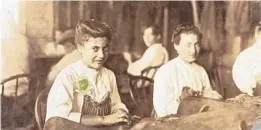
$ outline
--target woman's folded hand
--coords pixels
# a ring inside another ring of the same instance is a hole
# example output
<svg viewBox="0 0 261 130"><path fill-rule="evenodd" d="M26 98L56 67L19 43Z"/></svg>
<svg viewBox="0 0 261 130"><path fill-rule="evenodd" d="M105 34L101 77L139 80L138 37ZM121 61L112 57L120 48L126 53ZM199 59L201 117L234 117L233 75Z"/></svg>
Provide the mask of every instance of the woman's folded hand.
<svg viewBox="0 0 261 130"><path fill-rule="evenodd" d="M116 112L106 116L105 115L103 119L104 121L104 125L112 125L118 123L123 123L123 122L127 123L131 120L130 119L128 112L126 112L126 111L122 109L118 109Z"/></svg>

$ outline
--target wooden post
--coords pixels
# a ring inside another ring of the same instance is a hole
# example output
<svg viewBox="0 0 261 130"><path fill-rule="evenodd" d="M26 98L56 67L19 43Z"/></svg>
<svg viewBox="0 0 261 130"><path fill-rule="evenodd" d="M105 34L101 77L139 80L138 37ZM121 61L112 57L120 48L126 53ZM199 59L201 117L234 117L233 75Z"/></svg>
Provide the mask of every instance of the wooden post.
<svg viewBox="0 0 261 130"><path fill-rule="evenodd" d="M93 1L85 1L85 6L84 10L85 14L84 12L84 18L90 19L92 15L91 15L93 10L92 9L93 4L94 6Z"/></svg>
<svg viewBox="0 0 261 130"><path fill-rule="evenodd" d="M82 19L84 18L84 13L85 15L84 11L84 7L85 3L84 2L86 1L79 1L79 18Z"/></svg>
<svg viewBox="0 0 261 130"><path fill-rule="evenodd" d="M56 35L55 31L60 29L59 24L60 23L59 18L59 1L53 1L53 9L54 7L53 11L54 9L53 15L54 13L54 21L53 36L53 41L57 40L55 39Z"/></svg>
<svg viewBox="0 0 261 130"><path fill-rule="evenodd" d="M109 2L109 6L111 10L113 9L114 5L113 6L114 2L113 4L114 1L107 1Z"/></svg>
<svg viewBox="0 0 261 130"><path fill-rule="evenodd" d="M165 6L164 9L164 23L163 27L164 25L163 32L163 46L165 46L166 47L168 43L168 28L169 14L168 6Z"/></svg>
<svg viewBox="0 0 261 130"><path fill-rule="evenodd" d="M191 0L192 7L193 13L193 17L194 25L200 29L199 24L199 20L197 19L199 19L198 15L198 11L197 4L195 0Z"/></svg>
<svg viewBox="0 0 261 130"><path fill-rule="evenodd" d="M71 1L67 1L66 6L66 13L67 17L66 15L67 19L67 22L66 20L67 26L67 27L71 27L72 22L71 19L72 15L71 17L72 13L71 15L72 11L71 6Z"/></svg>

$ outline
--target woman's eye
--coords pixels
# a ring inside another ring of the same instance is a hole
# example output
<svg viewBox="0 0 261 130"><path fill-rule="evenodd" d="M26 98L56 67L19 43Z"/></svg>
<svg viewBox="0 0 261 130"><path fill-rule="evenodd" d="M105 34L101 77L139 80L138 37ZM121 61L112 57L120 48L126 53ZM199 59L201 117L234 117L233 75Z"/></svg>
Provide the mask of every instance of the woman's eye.
<svg viewBox="0 0 261 130"><path fill-rule="evenodd" d="M98 50L98 47L94 47L93 50L95 52L99 51Z"/></svg>
<svg viewBox="0 0 261 130"><path fill-rule="evenodd" d="M200 44L198 43L194 45L197 47L200 47Z"/></svg>
<svg viewBox="0 0 261 130"><path fill-rule="evenodd" d="M106 51L110 48L107 47L104 47L103 50Z"/></svg>

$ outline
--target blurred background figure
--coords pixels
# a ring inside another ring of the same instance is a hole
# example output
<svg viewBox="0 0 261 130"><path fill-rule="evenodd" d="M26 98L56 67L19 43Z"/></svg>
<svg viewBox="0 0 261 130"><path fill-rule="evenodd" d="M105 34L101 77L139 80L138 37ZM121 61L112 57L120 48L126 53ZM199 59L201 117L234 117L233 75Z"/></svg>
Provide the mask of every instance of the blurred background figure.
<svg viewBox="0 0 261 130"><path fill-rule="evenodd" d="M260 95L261 95L260 88L259 90L261 83L261 22L256 26L254 35L255 39L256 40L254 44L248 48L244 50L238 55L236 60L233 66L233 78L235 83L240 90L241 92L246 93L251 96Z"/></svg>
<svg viewBox="0 0 261 130"><path fill-rule="evenodd" d="M51 86L55 78L60 71L68 65L80 59L81 57L80 53L77 49L75 43L74 45L74 40L75 30L73 29L68 29L63 32L59 31L56 31L55 43L59 45L60 46L64 46L65 50L67 50L67 52L58 63L53 66L48 74L46 84L46 86ZM50 51L53 52L55 51Z"/></svg>
<svg viewBox="0 0 261 130"><path fill-rule="evenodd" d="M148 47L141 58L138 60L130 64L128 68L128 73L132 75L139 76L144 76L149 78L153 78L156 72L157 68L159 68L159 67L167 62L169 58L168 53L164 46L162 45L161 40L161 32L159 26L155 25L152 25L150 26L144 30L143 39L146 46ZM147 86L150 83L148 82L142 83L142 81L140 81L136 83L138 87L142 87L141 85Z"/></svg>
<svg viewBox="0 0 261 130"><path fill-rule="evenodd" d="M76 47L74 43L74 30L72 29L68 29L64 31L63 32L59 30L55 31L55 37L54 41L49 42L44 45L44 52L47 56L58 55L64 55L73 51Z"/></svg>

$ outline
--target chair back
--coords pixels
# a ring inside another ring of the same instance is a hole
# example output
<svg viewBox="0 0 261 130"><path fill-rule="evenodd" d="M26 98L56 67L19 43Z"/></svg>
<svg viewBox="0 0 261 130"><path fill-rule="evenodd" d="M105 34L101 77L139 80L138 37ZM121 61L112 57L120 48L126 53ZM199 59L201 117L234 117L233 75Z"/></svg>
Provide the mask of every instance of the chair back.
<svg viewBox="0 0 261 130"><path fill-rule="evenodd" d="M30 81L30 75L28 74L19 74L12 76L8 78L2 80L1 82L2 92L1 96L3 97L5 92L5 84L7 83L15 80L16 81L15 86L15 95L13 96L17 97L19 84L19 79L24 78L28 78ZM2 99L3 101L3 98Z"/></svg>
<svg viewBox="0 0 261 130"><path fill-rule="evenodd" d="M5 127L5 125L11 126L13 129L19 125L20 127L22 122L23 126L23 127L29 124L32 118L33 120L33 106L34 104L30 101L34 99L33 95L35 94L35 90L38 89L38 80L37 76L25 73L26 74L17 74L2 80L1 83L1 91L2 89L1 98L1 102L2 106L1 107L2 113L1 117L2 121L2 127ZM9 94L10 89L8 88L9 89L5 88L8 87L12 88L14 86L15 92L14 90L14 95L9 96L8 97L6 93L8 89ZM22 90L26 92L23 94L19 94L18 91ZM20 87L27 87L26 90L23 88ZM37 83L37 84L33 84L33 83Z"/></svg>
<svg viewBox="0 0 261 130"><path fill-rule="evenodd" d="M41 92L40 92L36 99L35 108L35 117L37 125L39 130L42 130L44 126L46 113L47 105L47 99L50 89L50 87L47 88L46 88Z"/></svg>
<svg viewBox="0 0 261 130"><path fill-rule="evenodd" d="M151 114L153 106L152 102L153 96L152 98L153 90L153 86L154 82L153 78L157 70L160 66L154 66L156 67L152 67L148 68L142 72L141 76L134 76L129 74L129 78L130 90L129 92L133 102L134 102L135 106L139 113L141 117L146 117L151 116ZM146 76L150 75L149 76L149 77ZM150 77L152 78L149 78Z"/></svg>

